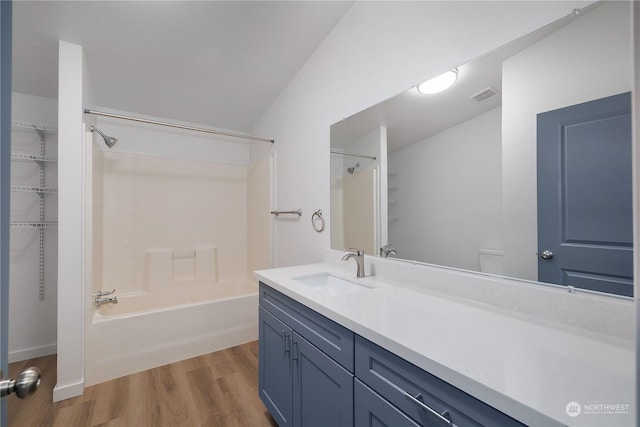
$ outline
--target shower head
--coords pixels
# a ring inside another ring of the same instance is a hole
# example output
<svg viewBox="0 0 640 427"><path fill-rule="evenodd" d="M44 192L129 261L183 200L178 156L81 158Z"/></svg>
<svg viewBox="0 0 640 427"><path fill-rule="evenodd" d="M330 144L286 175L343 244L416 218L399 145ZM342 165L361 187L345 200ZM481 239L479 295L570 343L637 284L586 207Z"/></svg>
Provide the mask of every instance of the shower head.
<svg viewBox="0 0 640 427"><path fill-rule="evenodd" d="M349 174L353 174L360 166L360 165L361 164L357 163L352 167L347 168L347 170Z"/></svg>
<svg viewBox="0 0 640 427"><path fill-rule="evenodd" d="M108 136L106 135L98 129L93 126L92 125L90 129L92 133L93 132L95 131L101 135L107 147L111 149L118 141L118 139L114 137Z"/></svg>

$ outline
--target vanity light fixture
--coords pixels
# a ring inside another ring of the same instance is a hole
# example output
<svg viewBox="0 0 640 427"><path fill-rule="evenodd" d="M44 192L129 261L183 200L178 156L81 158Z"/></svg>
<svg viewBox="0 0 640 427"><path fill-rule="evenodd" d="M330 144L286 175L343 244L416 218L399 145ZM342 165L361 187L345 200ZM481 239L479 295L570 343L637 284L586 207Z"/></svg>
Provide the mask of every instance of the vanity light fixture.
<svg viewBox="0 0 640 427"><path fill-rule="evenodd" d="M427 81L424 82L417 87L418 92L425 94L432 94L440 92L447 89L453 85L456 81L458 77L458 68L453 69L448 71Z"/></svg>

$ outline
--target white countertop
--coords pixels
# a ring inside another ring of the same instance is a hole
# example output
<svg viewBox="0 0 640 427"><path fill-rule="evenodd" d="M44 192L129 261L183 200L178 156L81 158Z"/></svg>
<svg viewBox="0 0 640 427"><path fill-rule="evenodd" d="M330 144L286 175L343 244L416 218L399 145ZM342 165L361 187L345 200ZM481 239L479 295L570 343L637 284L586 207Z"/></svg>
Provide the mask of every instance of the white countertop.
<svg viewBox="0 0 640 427"><path fill-rule="evenodd" d="M536 426L635 426L635 346L633 342L596 333L574 327L439 293L405 287L401 284L375 277L357 279L332 264L323 263L257 271L256 276L264 283L305 305L527 425ZM373 288L342 296L332 296L304 285L294 278L324 272ZM566 409L571 402L579 402L582 413L574 417L569 416Z"/></svg>

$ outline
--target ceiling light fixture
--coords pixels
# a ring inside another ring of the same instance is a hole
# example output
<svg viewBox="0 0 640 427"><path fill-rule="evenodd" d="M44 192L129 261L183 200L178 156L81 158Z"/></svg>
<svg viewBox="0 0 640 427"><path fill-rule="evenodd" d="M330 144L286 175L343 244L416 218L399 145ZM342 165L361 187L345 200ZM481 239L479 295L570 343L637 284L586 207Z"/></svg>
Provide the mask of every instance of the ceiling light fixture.
<svg viewBox="0 0 640 427"><path fill-rule="evenodd" d="M417 88L418 91L423 94L432 94L440 92L452 86L456 81L458 77L458 69L454 68L419 85Z"/></svg>

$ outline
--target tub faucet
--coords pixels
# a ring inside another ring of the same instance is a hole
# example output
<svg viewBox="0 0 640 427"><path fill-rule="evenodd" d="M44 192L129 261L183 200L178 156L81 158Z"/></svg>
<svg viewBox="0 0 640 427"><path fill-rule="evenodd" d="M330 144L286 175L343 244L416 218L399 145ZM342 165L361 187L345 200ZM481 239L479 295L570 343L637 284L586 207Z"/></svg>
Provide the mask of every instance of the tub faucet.
<svg viewBox="0 0 640 427"><path fill-rule="evenodd" d="M342 257L342 260L347 260L352 258L356 260L357 266L357 278L365 278L364 261L364 251L359 249L349 249L355 252L348 253Z"/></svg>
<svg viewBox="0 0 640 427"><path fill-rule="evenodd" d="M114 289L110 291L104 291L100 290L96 293L92 295L94 298L94 302L97 308L98 307L107 303L112 303L117 304L118 302L117 297L115 296L108 298L106 296L114 294L116 290Z"/></svg>

